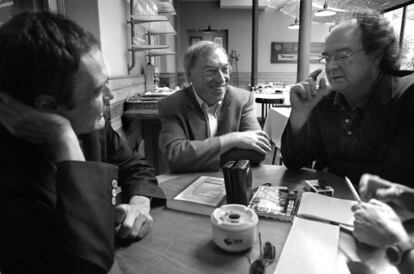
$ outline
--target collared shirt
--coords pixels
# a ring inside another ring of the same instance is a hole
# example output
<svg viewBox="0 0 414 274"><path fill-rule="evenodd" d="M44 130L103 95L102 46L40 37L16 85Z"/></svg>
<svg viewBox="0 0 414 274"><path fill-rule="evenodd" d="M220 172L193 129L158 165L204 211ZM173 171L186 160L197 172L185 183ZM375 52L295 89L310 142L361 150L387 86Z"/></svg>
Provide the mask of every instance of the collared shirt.
<svg viewBox="0 0 414 274"><path fill-rule="evenodd" d="M283 161L288 168L298 168L308 165L315 160L315 169L323 169L328 168L329 172L342 176L348 176L356 185L359 181L360 177L363 173L376 174L394 182L412 184L414 175L414 107L414 76L400 78L384 74L375 82L365 102L359 104L353 108L346 105L343 96L334 92L327 96L314 108L308 121L297 134L293 134L288 123L282 136L282 149Z"/></svg>
<svg viewBox="0 0 414 274"><path fill-rule="evenodd" d="M370 89L364 97L358 101L354 107L351 107L346 100L344 95L339 93L335 93L333 100L333 108L336 110L341 122L341 134L343 137L343 142L338 144L341 148L341 150L346 151L348 146L352 145L352 142L355 141L355 136L359 136L359 131L362 129L360 124L364 115L363 115L366 108L369 100L371 96L379 86L380 81L383 79L383 72L381 72L376 79Z"/></svg>
<svg viewBox="0 0 414 274"><path fill-rule="evenodd" d="M218 117L220 110L222 101L220 101L215 104L211 106L210 106L205 102L201 99L195 91L194 86L193 88L193 92L198 103L205 114L207 118L208 127L209 131L209 137L212 137L216 135L218 126Z"/></svg>

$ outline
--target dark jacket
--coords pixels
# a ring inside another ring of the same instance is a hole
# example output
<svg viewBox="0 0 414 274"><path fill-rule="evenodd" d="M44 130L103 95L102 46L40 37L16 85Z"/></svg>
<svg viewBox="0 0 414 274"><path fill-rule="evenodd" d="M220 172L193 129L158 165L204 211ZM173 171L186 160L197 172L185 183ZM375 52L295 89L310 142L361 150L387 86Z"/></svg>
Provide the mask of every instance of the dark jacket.
<svg viewBox="0 0 414 274"><path fill-rule="evenodd" d="M4 128L0 127L0 192L3 196L0 200L0 270L2 274L11 273L106 273L110 268L114 259L114 206L112 202L115 180L122 188L122 201L127 204L132 195L162 196L162 192L158 185L151 166L144 161L107 125L105 129L80 136L81 143L87 162L65 161L54 165L50 163L38 147L27 142L12 137Z"/></svg>

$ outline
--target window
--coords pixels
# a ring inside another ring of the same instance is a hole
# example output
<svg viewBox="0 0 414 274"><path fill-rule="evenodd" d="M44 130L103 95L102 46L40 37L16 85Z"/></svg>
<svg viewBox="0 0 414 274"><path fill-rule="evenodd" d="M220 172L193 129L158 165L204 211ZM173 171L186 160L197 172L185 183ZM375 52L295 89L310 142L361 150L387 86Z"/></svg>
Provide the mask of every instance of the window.
<svg viewBox="0 0 414 274"><path fill-rule="evenodd" d="M384 13L384 17L390 22L395 31L397 36L400 36L402 22L403 8L399 8L399 9L394 10Z"/></svg>
<svg viewBox="0 0 414 274"><path fill-rule="evenodd" d="M0 0L0 25L2 24L12 17L14 13L14 5L13 1L7 0Z"/></svg>
<svg viewBox="0 0 414 274"><path fill-rule="evenodd" d="M384 12L384 16L389 20L395 31L400 40L399 42L401 50L401 63L400 70L414 70L414 3L411 2L411 4L407 4L388 11Z"/></svg>

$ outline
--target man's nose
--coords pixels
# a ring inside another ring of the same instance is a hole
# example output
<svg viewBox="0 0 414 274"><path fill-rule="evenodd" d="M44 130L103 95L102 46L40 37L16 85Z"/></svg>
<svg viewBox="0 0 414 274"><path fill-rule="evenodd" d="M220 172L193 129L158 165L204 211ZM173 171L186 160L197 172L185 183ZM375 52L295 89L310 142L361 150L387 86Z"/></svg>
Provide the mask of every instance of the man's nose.
<svg viewBox="0 0 414 274"><path fill-rule="evenodd" d="M216 78L221 82L225 82L227 77L228 77L227 74L220 70L219 70L217 74L216 73Z"/></svg>
<svg viewBox="0 0 414 274"><path fill-rule="evenodd" d="M103 98L104 96L104 101L107 103L109 103L110 100L114 99L115 96L112 90L112 89L107 86L105 88Z"/></svg>
<svg viewBox="0 0 414 274"><path fill-rule="evenodd" d="M336 61L331 59L330 59L326 61L325 66L325 70L331 70L335 68L338 68L338 65Z"/></svg>

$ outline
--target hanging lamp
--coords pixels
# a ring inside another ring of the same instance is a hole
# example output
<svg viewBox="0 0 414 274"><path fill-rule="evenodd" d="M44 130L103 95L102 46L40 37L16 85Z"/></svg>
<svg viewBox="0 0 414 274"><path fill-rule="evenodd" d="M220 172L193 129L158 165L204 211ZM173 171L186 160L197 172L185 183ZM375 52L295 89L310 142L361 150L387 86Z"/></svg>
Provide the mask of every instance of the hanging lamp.
<svg viewBox="0 0 414 274"><path fill-rule="evenodd" d="M317 11L314 15L318 17L323 17L335 15L337 13L333 10L328 8L327 0L325 0L325 2L323 6L323 9Z"/></svg>
<svg viewBox="0 0 414 274"><path fill-rule="evenodd" d="M300 28L299 26L299 22L297 17L295 17L294 23L290 24L288 27L288 29L295 30L299 29Z"/></svg>

